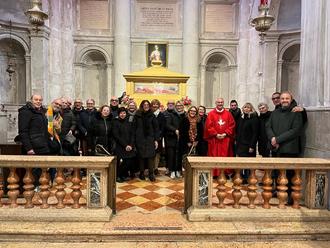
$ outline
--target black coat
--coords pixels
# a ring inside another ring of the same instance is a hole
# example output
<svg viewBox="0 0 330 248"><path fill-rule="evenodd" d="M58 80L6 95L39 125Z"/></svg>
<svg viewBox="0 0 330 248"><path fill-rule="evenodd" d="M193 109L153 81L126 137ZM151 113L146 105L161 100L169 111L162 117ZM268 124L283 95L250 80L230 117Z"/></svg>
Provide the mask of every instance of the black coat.
<svg viewBox="0 0 330 248"><path fill-rule="evenodd" d="M164 136L164 133L166 121L164 113L160 112L159 113L156 117L156 119L158 123L159 132L158 149L156 150L160 151L162 147L162 140Z"/></svg>
<svg viewBox="0 0 330 248"><path fill-rule="evenodd" d="M183 154L188 153L190 148L188 147L188 143L192 143L191 139L190 141L189 133L190 123L188 117L184 117L181 122L180 125L179 130L180 136L179 140L179 144L183 152ZM197 135L195 141L199 141L203 135L203 129L202 124L199 120L196 125L197 131Z"/></svg>
<svg viewBox="0 0 330 248"><path fill-rule="evenodd" d="M278 151L277 149L278 154L291 154L298 155L300 151L300 146L299 137L301 133L303 126L303 121L302 114L298 112L291 112L291 107L284 109L281 107L274 110L271 115L266 125L266 130L268 139L271 140L274 136L279 146Z"/></svg>
<svg viewBox="0 0 330 248"><path fill-rule="evenodd" d="M23 154L32 149L33 149L36 154L40 155L45 154L49 154L50 152L48 145L49 136L48 133L48 123L47 119L45 115L46 109L42 108L37 111L29 101L25 106L21 107L18 111L18 128L19 138L22 144Z"/></svg>
<svg viewBox="0 0 330 248"><path fill-rule="evenodd" d="M110 114L107 118L102 118L101 113L97 112L95 119L92 121L88 132L88 142L89 148L90 146L93 151L95 151L95 145L98 144L102 145L108 152L113 153L113 145L111 121L112 117Z"/></svg>
<svg viewBox="0 0 330 248"><path fill-rule="evenodd" d="M237 131L238 124L241 118L242 113L240 108L238 108L235 110L229 109L229 111L232 115L235 121L236 127L236 133Z"/></svg>
<svg viewBox="0 0 330 248"><path fill-rule="evenodd" d="M131 158L135 156L136 155L135 138L135 122L129 122L128 118L127 116L124 120L119 118L115 118L113 121L112 126L112 132L115 143L116 143L114 151L115 155L117 155L119 159L122 158ZM132 146L133 150L131 151L126 151L126 146L129 146L128 145Z"/></svg>
<svg viewBox="0 0 330 248"><path fill-rule="evenodd" d="M236 145L237 149L236 152L238 156L243 157L256 156L256 145L258 138L259 121L256 113L250 115L244 114L244 115L238 122L236 141ZM249 148L250 148L254 149L253 153L249 153Z"/></svg>
<svg viewBox="0 0 330 248"><path fill-rule="evenodd" d="M62 115L63 121L62 119L61 130L61 135L60 135L62 139L64 139L68 132L71 130L73 134L76 128L76 119L74 114L70 108L66 108L68 109L64 109L61 115Z"/></svg>
<svg viewBox="0 0 330 248"><path fill-rule="evenodd" d="M96 117L97 111L95 108L93 110L83 109L83 110L78 112L79 114L79 121L77 121L77 127L79 131L81 136L86 136L90 127L91 124Z"/></svg>
<svg viewBox="0 0 330 248"><path fill-rule="evenodd" d="M179 130L180 124L180 123L182 119L181 115L180 115L174 110L167 110L164 112L166 123L165 122L164 132L165 146L168 147L176 147L177 145L178 139L176 134L175 133L176 130Z"/></svg>
<svg viewBox="0 0 330 248"><path fill-rule="evenodd" d="M200 136L199 137L197 147L196 146L197 155L202 156L207 156L208 147L208 143L203 137L203 135L202 135ZM204 129L207 116L208 115L205 115L201 118L200 123L202 130L202 134L204 133Z"/></svg>
<svg viewBox="0 0 330 248"><path fill-rule="evenodd" d="M142 112L138 110L135 115L136 127L135 137L137 150L138 154L141 158L151 158L155 156L156 155L155 146L155 141L159 141L159 132L158 123L155 116L154 115L151 111L146 112Z"/></svg>
<svg viewBox="0 0 330 248"><path fill-rule="evenodd" d="M265 157L269 157L270 155L270 143L267 136L266 129L266 124L270 117L271 113L271 111L267 111L266 113L262 114L260 112L259 119L259 126L258 145L258 151L261 156Z"/></svg>

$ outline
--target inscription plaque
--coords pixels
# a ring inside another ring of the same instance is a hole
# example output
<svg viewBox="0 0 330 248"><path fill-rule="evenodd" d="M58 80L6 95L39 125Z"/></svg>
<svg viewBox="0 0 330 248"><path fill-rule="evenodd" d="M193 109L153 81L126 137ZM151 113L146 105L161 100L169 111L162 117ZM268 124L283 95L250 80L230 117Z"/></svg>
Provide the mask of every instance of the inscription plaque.
<svg viewBox="0 0 330 248"><path fill-rule="evenodd" d="M166 33L171 32L169 33L177 32L180 26L179 7L176 1L164 2L137 1L135 11L135 15L136 31L150 33Z"/></svg>
<svg viewBox="0 0 330 248"><path fill-rule="evenodd" d="M219 4L207 4L205 5L204 26L204 30L205 32L226 33L230 32L231 34L233 31L233 25L235 18L235 13L233 5Z"/></svg>
<svg viewBox="0 0 330 248"><path fill-rule="evenodd" d="M109 25L108 24L109 20L108 16L109 10L109 5L108 0L81 0L80 3L80 29L108 29Z"/></svg>

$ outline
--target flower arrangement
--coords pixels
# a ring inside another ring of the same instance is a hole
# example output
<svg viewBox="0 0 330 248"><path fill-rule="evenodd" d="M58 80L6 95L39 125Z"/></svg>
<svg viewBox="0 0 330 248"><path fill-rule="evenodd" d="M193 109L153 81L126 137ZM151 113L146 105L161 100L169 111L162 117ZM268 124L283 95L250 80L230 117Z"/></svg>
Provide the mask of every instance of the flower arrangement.
<svg viewBox="0 0 330 248"><path fill-rule="evenodd" d="M192 100L187 96L184 97L183 96L181 100L184 106L190 106L192 102Z"/></svg>

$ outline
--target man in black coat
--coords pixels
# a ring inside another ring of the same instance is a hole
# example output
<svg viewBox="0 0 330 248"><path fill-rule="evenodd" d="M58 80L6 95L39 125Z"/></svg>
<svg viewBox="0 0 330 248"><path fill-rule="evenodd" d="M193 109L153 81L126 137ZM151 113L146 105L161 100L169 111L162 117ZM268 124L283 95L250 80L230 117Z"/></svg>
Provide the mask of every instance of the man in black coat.
<svg viewBox="0 0 330 248"><path fill-rule="evenodd" d="M284 92L280 94L281 107L274 110L271 115L269 120L266 125L266 130L268 138L271 142L272 148L276 150L277 157L298 157L300 150L300 145L299 138L301 134L303 126L303 121L302 116L300 112L292 112L292 105L293 99L292 95L288 92ZM287 170L288 186L289 205L291 202L291 185L292 185L291 181L294 175L294 170Z"/></svg>
<svg viewBox="0 0 330 248"><path fill-rule="evenodd" d="M239 122L241 118L242 112L241 114L241 110L238 106L238 104L236 100L231 100L230 102L230 106L229 111L232 115L235 121L236 129L236 134L238 130L237 130ZM237 151L236 144L236 139L233 144L233 149L234 157L236 157L236 149Z"/></svg>
<svg viewBox="0 0 330 248"><path fill-rule="evenodd" d="M48 139L49 139L48 132L48 124L46 116L45 117L46 109L42 105L43 100L41 95L32 95L31 100L18 110L18 131L22 147L23 154L32 155L45 155L49 154Z"/></svg>
<svg viewBox="0 0 330 248"><path fill-rule="evenodd" d="M63 155L70 156L75 155L76 153L74 149L74 141L72 144L71 142L67 137L67 136L71 136L74 134L76 127L76 119L70 107L70 101L66 98L62 98L62 108L61 115L63 119L62 121L61 128L61 132L60 136L62 144L63 151Z"/></svg>

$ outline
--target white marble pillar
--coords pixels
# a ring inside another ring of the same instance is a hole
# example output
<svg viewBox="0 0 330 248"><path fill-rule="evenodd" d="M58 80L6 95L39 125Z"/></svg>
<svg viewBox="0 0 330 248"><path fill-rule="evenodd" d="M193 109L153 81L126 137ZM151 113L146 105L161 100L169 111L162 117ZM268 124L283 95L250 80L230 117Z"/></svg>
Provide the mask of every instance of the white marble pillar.
<svg viewBox="0 0 330 248"><path fill-rule="evenodd" d="M120 96L125 89L125 80L123 74L130 72L131 50L130 52L131 45L130 40L130 15L131 17L130 8L130 0L115 0L114 17L114 88L114 92L109 93L112 95Z"/></svg>
<svg viewBox="0 0 330 248"><path fill-rule="evenodd" d="M30 36L31 40L31 94L41 94L44 100L44 104L48 102L48 93L49 71L48 56L48 52L49 30L44 29L37 32L31 30Z"/></svg>
<svg viewBox="0 0 330 248"><path fill-rule="evenodd" d="M330 106L330 101L329 97L330 93L330 65L329 61L330 55L329 43L330 39L330 4L328 0L317 0L313 1L307 0L302 0L301 40L300 69L300 88L299 90L301 98L300 100L305 107L313 107Z"/></svg>
<svg viewBox="0 0 330 248"><path fill-rule="evenodd" d="M187 83L187 95L193 100L193 104L197 104L201 99L197 99L197 93L198 89L197 84L198 80L199 60L199 0L183 0L183 37L182 60L182 72L190 76L190 78Z"/></svg>

